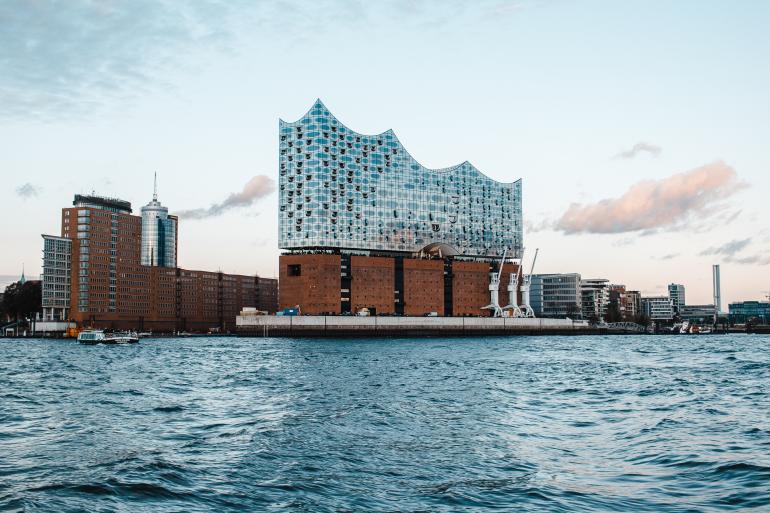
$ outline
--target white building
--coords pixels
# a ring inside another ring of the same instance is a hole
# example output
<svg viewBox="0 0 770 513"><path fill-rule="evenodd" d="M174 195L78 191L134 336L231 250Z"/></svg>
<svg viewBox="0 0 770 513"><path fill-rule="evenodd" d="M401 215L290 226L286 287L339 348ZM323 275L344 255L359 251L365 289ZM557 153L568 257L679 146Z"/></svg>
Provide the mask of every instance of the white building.
<svg viewBox="0 0 770 513"><path fill-rule="evenodd" d="M581 291L582 313L584 319L588 319L595 318L600 320L604 320L606 316L610 298L609 280L605 279L586 279L581 281L580 285Z"/></svg>
<svg viewBox="0 0 770 513"><path fill-rule="evenodd" d="M685 289L684 285L672 283L668 285L668 295L672 302L673 308L676 313L680 312L682 308L686 305L685 298Z"/></svg>
<svg viewBox="0 0 770 513"><path fill-rule="evenodd" d="M643 297L642 302L645 315L652 320L672 320L674 316L674 309L672 301L668 296L661 296L657 297Z"/></svg>

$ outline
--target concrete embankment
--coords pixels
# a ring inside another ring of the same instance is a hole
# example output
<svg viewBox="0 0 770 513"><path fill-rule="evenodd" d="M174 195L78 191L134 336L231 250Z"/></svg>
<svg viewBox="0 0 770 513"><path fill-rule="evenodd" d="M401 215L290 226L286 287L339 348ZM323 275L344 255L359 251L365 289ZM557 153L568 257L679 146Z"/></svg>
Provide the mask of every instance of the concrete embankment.
<svg viewBox="0 0 770 513"><path fill-rule="evenodd" d="M587 322L564 319L481 318L465 317L384 317L328 316L238 316L236 323L238 334L244 336L285 337L376 336L491 336L514 335L567 335L624 333L590 326Z"/></svg>

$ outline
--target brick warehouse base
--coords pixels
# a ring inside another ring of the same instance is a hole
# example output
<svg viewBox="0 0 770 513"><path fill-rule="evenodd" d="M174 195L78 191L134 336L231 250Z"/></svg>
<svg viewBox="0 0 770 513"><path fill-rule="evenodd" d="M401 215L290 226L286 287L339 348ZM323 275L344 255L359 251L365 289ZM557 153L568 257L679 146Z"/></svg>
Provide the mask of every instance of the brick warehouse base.
<svg viewBox="0 0 770 513"><path fill-rule="evenodd" d="M393 256L343 256L336 254L288 254L279 256L280 276L279 301L280 309L300 306L302 314L314 315L352 313L366 307L377 315L391 315L424 316L435 312L439 316L490 316L491 312L481 308L489 303L489 273L499 265L495 262L467 261L448 259L421 259ZM500 306L508 305L507 286L511 272L518 272L518 266L506 263L499 291Z"/></svg>

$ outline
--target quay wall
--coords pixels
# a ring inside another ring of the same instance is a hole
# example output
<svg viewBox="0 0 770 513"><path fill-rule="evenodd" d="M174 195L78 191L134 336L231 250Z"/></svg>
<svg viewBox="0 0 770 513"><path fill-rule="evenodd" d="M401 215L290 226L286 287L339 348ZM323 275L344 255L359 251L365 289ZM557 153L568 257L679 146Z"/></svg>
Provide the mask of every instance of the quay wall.
<svg viewBox="0 0 770 513"><path fill-rule="evenodd" d="M562 319L492 318L486 317L385 317L371 316L367 317L349 316L239 316L236 321L237 334L246 336L283 337L378 336L432 336L529 335L559 334L570 335L611 333L607 330L590 326L587 322Z"/></svg>

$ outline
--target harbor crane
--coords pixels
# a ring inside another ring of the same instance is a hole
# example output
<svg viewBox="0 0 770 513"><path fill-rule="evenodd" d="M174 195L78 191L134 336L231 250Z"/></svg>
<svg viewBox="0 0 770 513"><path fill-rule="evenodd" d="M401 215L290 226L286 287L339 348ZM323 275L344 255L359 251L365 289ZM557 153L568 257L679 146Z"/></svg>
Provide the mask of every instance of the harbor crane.
<svg viewBox="0 0 770 513"><path fill-rule="evenodd" d="M530 298L530 289L532 277L539 250L539 248L536 248L529 275L523 275L523 282L521 286L522 300L522 304L520 308L521 312L521 317L532 318L536 317L531 307Z"/></svg>
<svg viewBox="0 0 770 513"><path fill-rule="evenodd" d="M503 308L500 307L498 294L500 281L502 275L507 253L507 247L504 251L500 264L499 271L495 273L491 273L490 278L489 290L490 292L490 304L481 308L483 309L493 310L493 317L503 317Z"/></svg>

